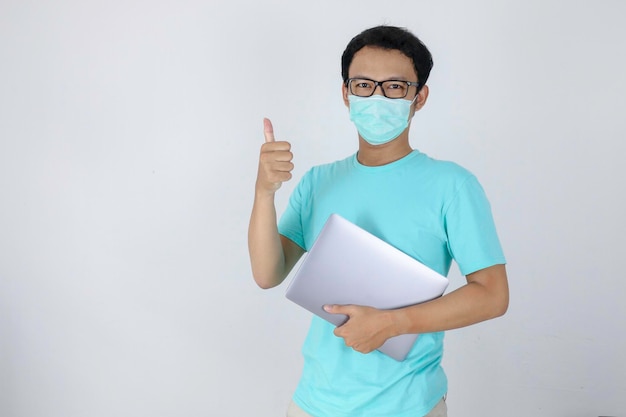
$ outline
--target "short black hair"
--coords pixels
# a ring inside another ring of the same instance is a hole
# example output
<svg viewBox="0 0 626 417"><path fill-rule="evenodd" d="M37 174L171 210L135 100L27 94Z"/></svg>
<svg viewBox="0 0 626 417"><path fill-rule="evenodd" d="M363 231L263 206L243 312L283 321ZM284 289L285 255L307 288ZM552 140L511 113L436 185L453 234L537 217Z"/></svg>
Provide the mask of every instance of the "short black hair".
<svg viewBox="0 0 626 417"><path fill-rule="evenodd" d="M418 92L425 85L433 65L432 55L426 46L414 35L408 29L393 26L381 25L365 30L353 38L348 44L342 55L341 62L341 70L344 83L347 83L349 68L355 54L365 46L376 47L391 50L397 50L401 52L412 60L418 79Z"/></svg>

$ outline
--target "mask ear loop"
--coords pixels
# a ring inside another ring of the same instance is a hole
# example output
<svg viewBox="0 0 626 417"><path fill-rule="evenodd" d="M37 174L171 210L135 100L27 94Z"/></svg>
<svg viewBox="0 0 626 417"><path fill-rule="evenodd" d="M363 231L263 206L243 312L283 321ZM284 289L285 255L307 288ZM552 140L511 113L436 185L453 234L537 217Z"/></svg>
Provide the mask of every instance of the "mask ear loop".
<svg viewBox="0 0 626 417"><path fill-rule="evenodd" d="M414 98L415 99L411 100L410 106L413 106L419 96L419 90L418 92ZM414 108L413 115L409 118L408 122L410 126L410 124L413 118L417 112L416 108L415 110Z"/></svg>

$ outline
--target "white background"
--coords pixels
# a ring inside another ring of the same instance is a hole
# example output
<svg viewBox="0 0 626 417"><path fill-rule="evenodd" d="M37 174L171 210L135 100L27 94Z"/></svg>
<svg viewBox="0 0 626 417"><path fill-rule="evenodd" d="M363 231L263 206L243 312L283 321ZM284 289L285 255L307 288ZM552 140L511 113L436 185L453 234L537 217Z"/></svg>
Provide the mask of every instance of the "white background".
<svg viewBox="0 0 626 417"><path fill-rule="evenodd" d="M488 193L508 261L511 295L510 311L502 318L447 334L444 364L450 380L449 405L451 417L626 416L625 212L623 158L626 147L626 46L625 5L619 1L313 1L156 1L0 0L0 415L6 417L195 416L282 416L300 374L300 347L311 316L283 298L285 286L263 292L254 285L249 269L246 236L264 115L273 119L277 138L293 142L297 179L312 165L340 159L356 151L357 137L340 96L340 55L350 39L364 28L383 23L408 27L428 45L434 56L429 102L412 123L411 144L434 157L456 161L476 174ZM297 180L285 184L276 198L280 213ZM451 289L465 281L453 268Z"/></svg>

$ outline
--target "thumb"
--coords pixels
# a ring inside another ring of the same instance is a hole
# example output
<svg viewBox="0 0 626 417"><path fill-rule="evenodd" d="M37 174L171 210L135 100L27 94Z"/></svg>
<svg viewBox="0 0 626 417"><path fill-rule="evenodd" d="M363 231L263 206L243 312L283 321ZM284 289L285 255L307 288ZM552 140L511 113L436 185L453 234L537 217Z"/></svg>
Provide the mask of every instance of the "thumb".
<svg viewBox="0 0 626 417"><path fill-rule="evenodd" d="M267 143L276 141L275 140L274 133L272 124L271 122L268 118L264 118L263 122L264 126L264 132L265 142Z"/></svg>
<svg viewBox="0 0 626 417"><path fill-rule="evenodd" d="M328 304L323 306L323 308L327 313L336 314L343 314L349 316L350 314L350 307L345 305L332 305Z"/></svg>

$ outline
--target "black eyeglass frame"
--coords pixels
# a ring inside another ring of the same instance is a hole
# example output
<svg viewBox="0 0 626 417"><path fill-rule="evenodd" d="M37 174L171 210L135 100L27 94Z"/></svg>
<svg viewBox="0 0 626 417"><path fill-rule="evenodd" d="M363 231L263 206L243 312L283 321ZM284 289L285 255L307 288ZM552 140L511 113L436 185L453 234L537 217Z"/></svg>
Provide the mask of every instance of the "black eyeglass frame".
<svg viewBox="0 0 626 417"><path fill-rule="evenodd" d="M366 78L358 77L354 77L346 80L345 84L351 94L360 97L369 97L373 96L376 90L379 86L383 94L386 98L395 99L404 99L408 94L409 90L411 86L416 86L418 93L419 91L419 82L414 82L410 81L393 79L378 81ZM385 89L383 88L383 84L388 82L397 82L406 83L408 88L407 88L404 96L400 97L391 97L387 96ZM361 80L368 81L374 83L374 87L370 95L364 96L355 94L352 90L352 86L351 82L354 80Z"/></svg>

